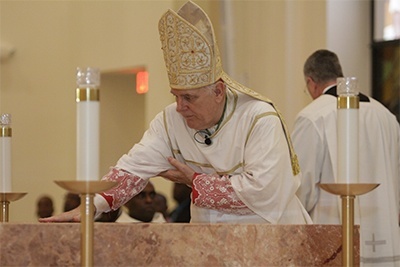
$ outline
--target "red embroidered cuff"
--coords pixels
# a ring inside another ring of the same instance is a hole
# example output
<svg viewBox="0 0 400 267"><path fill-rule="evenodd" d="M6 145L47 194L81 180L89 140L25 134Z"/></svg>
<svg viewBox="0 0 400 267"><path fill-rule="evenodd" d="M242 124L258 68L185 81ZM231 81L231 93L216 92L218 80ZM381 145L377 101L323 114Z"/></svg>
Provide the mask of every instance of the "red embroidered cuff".
<svg viewBox="0 0 400 267"><path fill-rule="evenodd" d="M107 195L102 192L102 193L99 194L106 200L109 205L110 209L111 207L112 209L113 197L109 195Z"/></svg>
<svg viewBox="0 0 400 267"><path fill-rule="evenodd" d="M199 174L200 176L200 173L196 173L196 172L193 174L191 188L192 186L192 201L194 204L194 200L195 201L199 194L197 190L196 190L194 185L194 181Z"/></svg>

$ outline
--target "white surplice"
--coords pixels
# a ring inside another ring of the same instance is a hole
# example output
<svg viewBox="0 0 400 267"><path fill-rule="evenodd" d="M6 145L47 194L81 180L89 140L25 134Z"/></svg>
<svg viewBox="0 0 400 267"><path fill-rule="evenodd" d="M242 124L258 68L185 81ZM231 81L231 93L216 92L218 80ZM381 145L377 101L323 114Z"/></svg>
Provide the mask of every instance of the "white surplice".
<svg viewBox="0 0 400 267"><path fill-rule="evenodd" d="M131 217L129 214L128 210L122 209L121 213L115 222L118 223L144 223L144 222L137 219ZM166 221L162 214L163 213L157 212L156 211L151 222L148 223L166 223Z"/></svg>
<svg viewBox="0 0 400 267"><path fill-rule="evenodd" d="M139 143L134 146L127 154L122 156L113 170L103 179L122 181L120 187L103 194L110 207L98 195L95 200L98 211L105 211L110 208L115 209L145 186L144 182L171 167L166 158L172 156L194 169L199 175L194 178L192 199L191 212L191 222L204 223L228 222L233 223L264 223L299 224L312 223L309 216L295 194L299 184L299 178L293 174L288 144L279 118L274 108L270 104L234 90L227 90L227 103L222 122L211 135L212 145L204 144L204 138L186 125L184 118L176 110L176 103L170 105L157 115Z"/></svg>
<svg viewBox="0 0 400 267"><path fill-rule="evenodd" d="M400 266L400 230L399 225L400 203L400 155L400 136L399 125L394 115L389 112L385 107L371 97L369 102L360 102L359 115L359 183L380 183L376 189L364 195L357 196L355 200L355 224L360 224L361 230L360 250L361 256L361 266ZM293 145L299 159L302 174L301 183L298 195L315 224L341 224L341 201L339 197L331 194L319 188L318 183L335 183L337 175L337 100L335 96L325 94L314 100L298 114L292 136Z"/></svg>

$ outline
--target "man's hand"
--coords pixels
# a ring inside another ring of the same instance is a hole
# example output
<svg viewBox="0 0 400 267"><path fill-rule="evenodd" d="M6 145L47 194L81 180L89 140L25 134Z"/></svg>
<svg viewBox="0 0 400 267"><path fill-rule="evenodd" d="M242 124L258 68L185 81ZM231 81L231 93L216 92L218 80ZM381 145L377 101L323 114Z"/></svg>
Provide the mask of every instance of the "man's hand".
<svg viewBox="0 0 400 267"><path fill-rule="evenodd" d="M39 218L39 222L80 222L81 218L80 210L80 206L76 208L67 212L61 213L61 214L45 218Z"/></svg>
<svg viewBox="0 0 400 267"><path fill-rule="evenodd" d="M184 184L191 186L192 182L193 175L195 174L195 171L191 168L185 164L182 163L172 157L169 157L168 160L170 164L176 168L175 170L168 170L160 173L159 176L160 176L169 180L173 182Z"/></svg>

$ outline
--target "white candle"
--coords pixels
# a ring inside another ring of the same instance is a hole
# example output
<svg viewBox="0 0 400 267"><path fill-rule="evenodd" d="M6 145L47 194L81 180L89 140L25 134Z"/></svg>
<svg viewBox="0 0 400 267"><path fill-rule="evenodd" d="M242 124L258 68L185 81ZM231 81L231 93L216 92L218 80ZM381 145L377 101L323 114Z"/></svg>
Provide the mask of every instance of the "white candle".
<svg viewBox="0 0 400 267"><path fill-rule="evenodd" d="M99 98L99 91L100 79L99 70L94 68L77 68L77 85L78 87L76 91L77 111L77 180L87 181L94 180L99 180L99 113L100 109Z"/></svg>
<svg viewBox="0 0 400 267"><path fill-rule="evenodd" d="M358 182L359 174L359 102L357 84L357 80L355 77L337 78L338 105L337 122L337 130L338 137L337 141L338 159L338 174L337 179L338 183L345 183L349 184Z"/></svg>
<svg viewBox="0 0 400 267"><path fill-rule="evenodd" d="M0 131L1 129L0 136L0 192L12 192L11 177L11 139L12 135L11 122L11 114L2 114L0 117Z"/></svg>

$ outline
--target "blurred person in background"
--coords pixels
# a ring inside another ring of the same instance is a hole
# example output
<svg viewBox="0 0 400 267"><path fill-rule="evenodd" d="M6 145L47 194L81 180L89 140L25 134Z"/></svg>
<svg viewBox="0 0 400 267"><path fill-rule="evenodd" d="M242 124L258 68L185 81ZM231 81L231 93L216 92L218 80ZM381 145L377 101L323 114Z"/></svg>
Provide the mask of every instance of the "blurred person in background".
<svg viewBox="0 0 400 267"><path fill-rule="evenodd" d="M37 213L38 218L44 218L52 216L54 212L54 208L53 201L51 197L47 195L44 195L39 198L37 202L37 210L36 215Z"/></svg>
<svg viewBox="0 0 400 267"><path fill-rule="evenodd" d="M178 204L176 208L170 213L170 221L172 222L183 223L189 223L191 218L190 214L191 196L191 188L184 184L174 183L173 190L173 196L174 200L176 200Z"/></svg>

